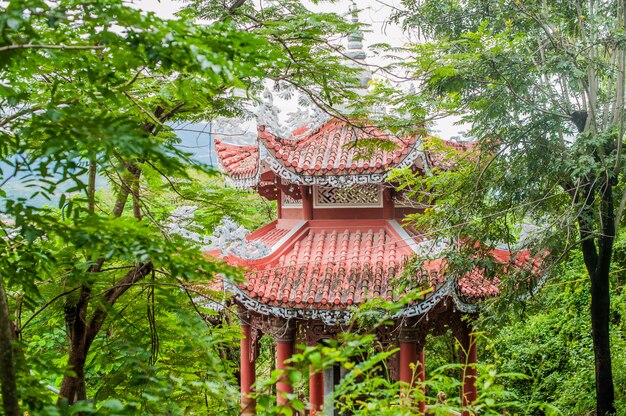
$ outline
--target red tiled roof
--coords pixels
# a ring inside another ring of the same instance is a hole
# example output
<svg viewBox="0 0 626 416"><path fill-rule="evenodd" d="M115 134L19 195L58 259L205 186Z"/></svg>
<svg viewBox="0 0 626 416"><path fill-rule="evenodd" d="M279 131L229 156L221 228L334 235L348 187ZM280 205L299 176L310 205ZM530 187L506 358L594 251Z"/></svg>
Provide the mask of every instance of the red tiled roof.
<svg viewBox="0 0 626 416"><path fill-rule="evenodd" d="M497 278L492 280L485 277L483 273L478 269L474 269L472 272L468 273L456 280L456 287L459 293L466 298L474 300L479 300L498 295L499 291L498 286L500 282ZM448 277L446 271L446 261L443 259L436 259L425 262L422 267L427 274L430 286L435 287L445 282Z"/></svg>
<svg viewBox="0 0 626 416"><path fill-rule="evenodd" d="M365 126L361 127L338 119L332 119L320 127L299 140L284 140L267 131L264 126L259 126L259 139L273 156L284 166L297 174L310 176L315 175L334 175L382 173L401 162L410 152L417 141L415 137L402 139L385 133L373 126ZM377 149L372 152L367 152L363 149L354 146L364 139L376 139L392 150Z"/></svg>
<svg viewBox="0 0 626 416"><path fill-rule="evenodd" d="M484 298L496 296L500 293L498 287L500 281L497 277L492 280L484 277L483 273L476 269L457 280L457 287L460 293L467 298L476 299L484 299Z"/></svg>
<svg viewBox="0 0 626 416"><path fill-rule="evenodd" d="M350 175L381 174L403 162L415 161L415 157L406 157L422 150L416 147L418 137L399 138L388 134L373 126L360 126L334 118L313 131L303 134L299 139L282 139L271 133L262 124L258 130L258 143L267 149L268 155L293 174L301 176L341 176ZM235 182L239 181L244 187L251 184L241 182L255 178L258 173L261 162L259 158L259 145L240 146L216 140L215 147L221 164L226 172ZM379 142L374 144L387 149L368 150L354 146L365 140L375 140ZM298 128L294 135L302 130Z"/></svg>
<svg viewBox="0 0 626 416"><path fill-rule="evenodd" d="M239 287L250 296L263 303L276 306L321 309L341 309L375 298L392 299L392 279L400 274L403 266L412 251L402 237L385 220L364 220L351 222L323 221L311 221L268 258L244 263L252 271L246 275L248 282Z"/></svg>
<svg viewBox="0 0 626 416"><path fill-rule="evenodd" d="M276 220L256 230L248 236L248 240L254 240L262 242L268 246L272 246L291 231L290 225L294 225L290 222L286 222L286 226L282 221L280 228L277 221Z"/></svg>
<svg viewBox="0 0 626 416"><path fill-rule="evenodd" d="M234 180L239 180L252 179L257 176L259 164L259 149L257 145L240 146L224 142L216 138L215 143L215 147L220 163L228 175Z"/></svg>
<svg viewBox="0 0 626 416"><path fill-rule="evenodd" d="M420 237L416 232L410 235L402 230L397 223L385 220L354 220L349 222L332 220L317 220L301 222L290 231L278 220L254 232L249 238L263 241L274 246L272 254L262 259L250 261L232 258L228 260L251 270L246 274L247 282L240 285L239 289L249 297L263 304L287 308L340 310L376 298L390 301L398 298L402 293L394 293L395 279L402 274L404 265L411 255L415 254L415 243ZM460 294L467 299L476 300L497 295L499 281L486 278L477 270L458 279L456 283ZM418 279L428 279L426 286L435 289L446 281L445 260L438 259L425 262L423 268L427 273ZM275 244L289 232L293 234L279 245Z"/></svg>
<svg viewBox="0 0 626 416"><path fill-rule="evenodd" d="M458 142L445 140L433 137L429 137L428 139L426 155L429 165L430 166L445 169L452 167L455 163L454 160L462 154L473 150L475 146L475 142Z"/></svg>
<svg viewBox="0 0 626 416"><path fill-rule="evenodd" d="M362 126L334 118L298 139L283 139L269 132L263 125L259 126L257 140L278 163L295 175L313 177L357 175L382 174L402 163L408 155L425 151L416 147L418 137L401 138L385 133L377 127L369 125ZM250 186L249 180L255 179L260 172L259 145L238 146L215 139L215 147L221 164L232 179L244 186ZM447 169L454 165L454 153L470 152L476 145L472 142L458 142L429 137L425 154L429 166ZM379 148L369 151L354 145L365 140L378 140ZM416 160L413 156L408 160ZM420 164L416 162L419 169Z"/></svg>

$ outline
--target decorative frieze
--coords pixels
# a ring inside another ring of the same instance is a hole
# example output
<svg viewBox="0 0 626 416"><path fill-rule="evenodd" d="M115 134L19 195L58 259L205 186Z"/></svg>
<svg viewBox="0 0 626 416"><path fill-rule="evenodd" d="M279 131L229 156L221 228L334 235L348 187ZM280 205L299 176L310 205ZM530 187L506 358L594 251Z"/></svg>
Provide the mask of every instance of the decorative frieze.
<svg viewBox="0 0 626 416"><path fill-rule="evenodd" d="M296 173L284 166L284 161L277 159L265 146L262 141L259 141L260 152L261 158L265 160L270 169L283 179L291 182L295 184L306 185L314 185L344 188L352 187L356 185L367 184L377 184L385 182L390 171L380 173L358 174L325 175L321 174L311 175L304 175ZM422 141L418 139L415 143L409 150L407 155L397 164L392 167L400 169L411 166L418 158L422 159L423 166L427 166L426 158L422 148Z"/></svg>
<svg viewBox="0 0 626 416"><path fill-rule="evenodd" d="M335 188L318 186L314 187L314 208L361 208L365 207L380 208L383 206L382 191L382 187L375 184L366 184L364 185L359 185L349 188Z"/></svg>

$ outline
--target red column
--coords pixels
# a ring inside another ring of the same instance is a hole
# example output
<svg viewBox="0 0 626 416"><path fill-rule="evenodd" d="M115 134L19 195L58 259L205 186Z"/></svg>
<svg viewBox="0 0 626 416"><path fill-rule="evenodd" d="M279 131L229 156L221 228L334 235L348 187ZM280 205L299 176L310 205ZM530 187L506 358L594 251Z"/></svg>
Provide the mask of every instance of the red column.
<svg viewBox="0 0 626 416"><path fill-rule="evenodd" d="M323 404L324 398L324 385L323 372L319 371L317 373L311 365L310 370L309 387L309 391L311 410L310 415L313 416L320 413Z"/></svg>
<svg viewBox="0 0 626 416"><path fill-rule="evenodd" d="M277 318L272 323L272 331L276 345L276 369L281 370L286 370L289 365L285 362L292 358L294 351L295 329L294 322L283 319ZM288 399L284 396L293 392L293 389L287 374L283 374L276 383L277 399L277 405L287 405Z"/></svg>
<svg viewBox="0 0 626 416"><path fill-rule="evenodd" d="M459 352L459 360L463 367L462 373L463 379L462 394L461 398L463 407L465 408L471 405L477 398L477 389L476 385L477 369L476 370L477 357L476 338L473 334L471 324L459 317L460 324L453 326L454 335L460 345ZM470 416L474 413L467 410L462 411L462 416Z"/></svg>
<svg viewBox="0 0 626 416"><path fill-rule="evenodd" d="M424 352L423 346L424 342L424 334L416 328L400 328L399 335L400 361L399 366L399 381L410 384L412 388L416 383L425 381ZM421 400L416 404L420 412L425 412L426 408L425 401ZM411 367L411 364L415 365L415 373Z"/></svg>
<svg viewBox="0 0 626 416"><path fill-rule="evenodd" d="M386 187L383 191L383 217L386 219L395 219L395 207L392 190Z"/></svg>
<svg viewBox="0 0 626 416"><path fill-rule="evenodd" d="M280 219L282 218L282 190L279 186L278 189L278 194L276 202L277 204L277 218Z"/></svg>
<svg viewBox="0 0 626 416"><path fill-rule="evenodd" d="M413 372L411 368L411 363L416 363L417 359L417 345L415 341L409 340L400 340L400 357L399 380L405 383L413 383Z"/></svg>
<svg viewBox="0 0 626 416"><path fill-rule="evenodd" d="M310 186L301 185L300 188L302 199L302 204L303 220L313 220L313 197L312 192L313 188Z"/></svg>
<svg viewBox="0 0 626 416"><path fill-rule="evenodd" d="M284 370L289 366L285 362L291 358L294 350L293 345L293 339L288 340L282 339L276 339L276 350L277 354L276 361L276 366L278 370ZM288 400L285 395L293 392L292 386L286 374L284 374L278 381L276 385L277 395L277 405L287 405Z"/></svg>
<svg viewBox="0 0 626 416"><path fill-rule="evenodd" d="M468 334L466 337L466 342L461 352L462 364L464 363L463 372L462 406L467 407L477 399L477 390L476 383L477 371L476 367L477 359L477 355L476 340L473 334ZM468 411L464 411L462 416L470 416L472 413Z"/></svg>
<svg viewBox="0 0 626 416"><path fill-rule="evenodd" d="M251 331L251 326L247 324L243 324L241 326L243 337L240 342L240 378L241 400L242 415L251 415L255 414L255 401L250 396L255 379L255 361L252 356Z"/></svg>

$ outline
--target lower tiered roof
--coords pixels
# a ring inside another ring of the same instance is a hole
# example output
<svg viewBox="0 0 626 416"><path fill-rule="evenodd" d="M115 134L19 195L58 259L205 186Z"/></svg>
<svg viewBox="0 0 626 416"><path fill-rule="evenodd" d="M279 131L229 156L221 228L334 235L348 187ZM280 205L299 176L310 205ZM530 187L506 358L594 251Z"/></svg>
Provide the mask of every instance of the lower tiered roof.
<svg viewBox="0 0 626 416"><path fill-rule="evenodd" d="M246 282L229 286L235 297L253 309L261 309L268 314L281 310L291 316L310 316L305 311L347 312L349 308L373 299L396 300L404 294L398 279L409 282L410 286L431 289L422 301L426 302L433 297L452 296L468 304L498 294L498 280L486 278L480 271L476 270L456 279L450 279L445 274L445 261L440 259L425 261L422 266L423 272L403 277L405 265L411 256L424 252L424 243L419 233L408 233L396 220L314 220L304 221L283 219L274 222L252 233L248 239L265 242L271 249L269 256L255 260L248 260L232 257L226 259L231 263L243 266L247 269ZM508 251L496 250L492 253L498 261L514 263ZM446 285L447 293L440 291Z"/></svg>

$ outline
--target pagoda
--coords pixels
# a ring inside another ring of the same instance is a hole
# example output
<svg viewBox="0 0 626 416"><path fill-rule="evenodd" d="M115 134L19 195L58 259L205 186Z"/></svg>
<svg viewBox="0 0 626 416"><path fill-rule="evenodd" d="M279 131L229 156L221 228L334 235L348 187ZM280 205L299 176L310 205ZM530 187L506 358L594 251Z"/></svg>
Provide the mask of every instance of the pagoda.
<svg viewBox="0 0 626 416"><path fill-rule="evenodd" d="M422 140L416 137L397 138L374 127L332 117L327 122L296 139L281 139L260 125L256 145L241 146L216 140L215 145L220 163L232 186L255 189L262 196L277 203L277 220L253 232L248 239L264 243L269 249L264 257L251 259L230 255L225 260L247 268L246 282L241 284L225 283L239 307L244 337L241 341L241 387L243 408L252 414L254 405L248 396L255 382L255 362L260 336L271 333L276 341L277 369L284 369L284 362L293 355L295 343L313 344L334 337L348 326L355 307L374 299L397 301L400 296L394 288L409 258L423 254L430 245L418 231L402 225L403 218L422 209L409 201L390 184L388 178L391 168L409 168L421 176L442 162L439 155L422 151ZM476 347L466 314L471 318L477 311L475 302L498 294L497 283L475 272L454 280L441 273L443 260L428 261L426 273L416 278L422 286L431 289L420 301L414 301L394 316L394 326L380 331L380 341L400 347L397 362L389 363L399 381L410 383L413 378L411 363L417 363L418 379L424 379L424 341L428 333L440 334L450 328L462 346L460 362L468 365L464 373L463 400L466 405L476 398L475 377ZM320 409L324 400L324 386L337 381L323 379L335 375L312 373L309 386L311 415ZM394 144L394 150L377 150L364 157L354 145L360 140L373 138ZM279 403L285 403L284 393L291 392L291 386L284 380L277 385ZM496 250L492 253L503 262L511 260L508 251Z"/></svg>
<svg viewBox="0 0 626 416"><path fill-rule="evenodd" d="M261 256L226 256L225 261L246 268L246 281L239 284L224 282L239 310L242 330L240 372L242 410L244 414L254 414L255 402L250 396L255 382L255 363L262 334L272 334L276 344L276 368L284 369L297 344L315 345L346 330L356 307L374 299L397 301L403 296L397 290L397 281L412 257L423 255L431 243L418 231L403 225L404 216L421 212L423 207L410 201L390 183L389 174L392 169L409 168L417 175L425 175L434 167L441 167L444 162L440 154L424 151L421 137L396 137L373 125L354 120L332 117L316 127L295 129L289 138L280 137L264 125L259 125L256 144L243 146L215 139L215 146L220 164L231 186L253 190L277 204L277 219L249 235L248 240L264 243L269 249ZM460 362L464 364L462 402L465 407L476 399L476 344L470 323L477 313L476 302L498 295L498 281L488 279L478 272L455 277L445 275L444 258L423 263L425 272L411 278L420 286L429 290L422 298L411 302L392 317L394 324L377 331L381 344L400 349L388 365L394 378L405 383L425 379L424 362L424 344L427 334L439 335L450 329L460 344ZM338 375L336 369L329 369L321 373L311 372L309 383L310 415L318 413L326 401L327 410ZM292 393L292 387L285 378L277 382L277 403L287 404L286 393ZM363 139L376 139L383 145L377 150L363 153L356 144ZM359 37L352 36L348 50L357 61L364 58ZM496 249L492 254L504 263L512 261L510 252ZM454 142L444 143L461 151L469 146ZM425 403L421 402L415 405L425 412Z"/></svg>

